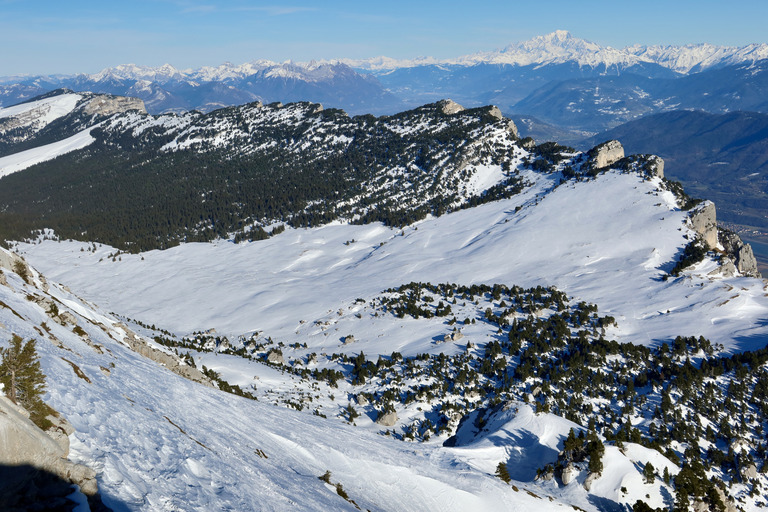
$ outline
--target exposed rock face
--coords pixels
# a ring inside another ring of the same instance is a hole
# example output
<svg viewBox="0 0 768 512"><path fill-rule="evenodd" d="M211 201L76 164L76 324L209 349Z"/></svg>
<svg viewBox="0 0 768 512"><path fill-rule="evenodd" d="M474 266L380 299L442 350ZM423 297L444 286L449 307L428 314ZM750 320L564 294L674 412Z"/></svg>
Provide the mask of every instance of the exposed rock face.
<svg viewBox="0 0 768 512"><path fill-rule="evenodd" d="M273 350L268 353L267 357L267 361L271 363L276 364L284 365L285 363L284 359L281 353L275 350Z"/></svg>
<svg viewBox="0 0 768 512"><path fill-rule="evenodd" d="M499 120L503 120L503 115L500 110L497 106L490 106L488 110L488 115L495 118ZM513 122L512 125L516 127Z"/></svg>
<svg viewBox="0 0 768 512"><path fill-rule="evenodd" d="M61 480L79 485L83 493L88 496L94 496L99 492L93 469L66 460L66 454L60 445L35 425L7 398L0 396L0 467L4 467L0 481L0 505L7 506L11 496L18 497L19 489L25 489L25 492L43 492L39 487L40 470L47 472ZM70 487L63 496L72 492Z"/></svg>
<svg viewBox="0 0 768 512"><path fill-rule="evenodd" d="M390 412L380 413L378 419L377 417L376 423L383 426L394 426L398 419L398 417L395 411L388 411Z"/></svg>
<svg viewBox="0 0 768 512"><path fill-rule="evenodd" d="M742 469L742 475L745 479L750 480L756 478L757 478L758 474L757 469L755 464L751 464L748 466Z"/></svg>
<svg viewBox="0 0 768 512"><path fill-rule="evenodd" d="M99 95L87 103L82 111L89 115L98 115L107 116L128 111L135 110L146 114L147 112L143 101L137 98L117 96Z"/></svg>
<svg viewBox="0 0 768 512"><path fill-rule="evenodd" d="M463 333L462 333L457 329L443 336L443 342L454 342L463 339L464 337Z"/></svg>
<svg viewBox="0 0 768 512"><path fill-rule="evenodd" d="M126 326L123 324L117 324L126 334L124 341L127 343L130 348L139 354L163 365L176 374L188 379L205 385L210 387L214 387L210 379L200 371L193 367L184 364L176 357L150 346L147 342L141 339Z"/></svg>
<svg viewBox="0 0 768 512"><path fill-rule="evenodd" d="M25 268L27 267L26 263L22 258L15 254L9 251L0 248L0 267L4 268L12 272L15 272L14 268L19 262L25 266Z"/></svg>
<svg viewBox="0 0 768 512"><path fill-rule="evenodd" d="M718 240L718 233L716 221L716 211L714 203L708 200L702 202L691 210L689 214L690 223L693 230L700 235L708 247L713 248L717 246Z"/></svg>
<svg viewBox="0 0 768 512"><path fill-rule="evenodd" d="M583 485L585 490L590 491L591 487L595 480L596 480L601 476L597 473L590 473L587 477Z"/></svg>
<svg viewBox="0 0 768 512"><path fill-rule="evenodd" d="M440 112L447 115L451 115L465 110L464 107L453 101L449 99L445 99L437 102L437 106Z"/></svg>
<svg viewBox="0 0 768 512"><path fill-rule="evenodd" d="M653 170L653 174L661 178L664 178L664 160L656 155L650 155L648 159L651 166Z"/></svg>
<svg viewBox="0 0 768 512"><path fill-rule="evenodd" d="M733 260L737 270L744 275L755 277L761 277L757 267L757 263L750 244L745 244L737 234L725 231L720 231L719 236L719 240L725 251Z"/></svg>
<svg viewBox="0 0 768 512"><path fill-rule="evenodd" d="M354 336L355 335L348 335L343 338L343 344L350 344L355 342L356 340Z"/></svg>
<svg viewBox="0 0 768 512"><path fill-rule="evenodd" d="M588 152L588 155L593 166L598 169L606 167L620 160L625 156L623 147L618 140L610 140L595 147Z"/></svg>
<svg viewBox="0 0 768 512"><path fill-rule="evenodd" d="M734 499L730 496L726 496L725 492L718 486L714 486L721 500L726 506L726 512L736 512L739 510L736 506Z"/></svg>
<svg viewBox="0 0 768 512"><path fill-rule="evenodd" d="M713 275L720 274L724 277L731 277L735 275L737 270L732 260L728 256L723 256L720 263L720 267L710 272L708 275Z"/></svg>
<svg viewBox="0 0 768 512"><path fill-rule="evenodd" d="M574 465L569 463L563 468L561 478L563 485L567 485L573 481L578 471L577 470Z"/></svg>

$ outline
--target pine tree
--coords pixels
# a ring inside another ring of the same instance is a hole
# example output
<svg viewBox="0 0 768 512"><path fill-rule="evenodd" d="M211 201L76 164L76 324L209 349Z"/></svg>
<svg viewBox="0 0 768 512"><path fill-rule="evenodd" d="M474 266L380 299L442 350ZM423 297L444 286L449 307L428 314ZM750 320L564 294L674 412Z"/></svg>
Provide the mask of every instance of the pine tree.
<svg viewBox="0 0 768 512"><path fill-rule="evenodd" d="M599 439L594 431L590 431L588 435L587 454L589 457L588 469L591 473L595 473L601 476L603 469L603 465L602 458L606 449L603 444Z"/></svg>
<svg viewBox="0 0 768 512"><path fill-rule="evenodd" d="M653 484L655 481L655 469L649 460L645 465L643 470L643 474L644 478L646 484Z"/></svg>
<svg viewBox="0 0 768 512"><path fill-rule="evenodd" d="M503 481L508 484L511 480L508 470L506 466L503 462L499 462L496 469L496 475Z"/></svg>
<svg viewBox="0 0 768 512"><path fill-rule="evenodd" d="M49 412L49 408L44 403L41 398L45 390L45 376L41 370L34 339L30 340L25 344L20 336L14 334L8 348L0 348L0 381L4 386L5 393L11 401L24 407L30 412L30 419L38 425L42 427L46 422L45 418Z"/></svg>

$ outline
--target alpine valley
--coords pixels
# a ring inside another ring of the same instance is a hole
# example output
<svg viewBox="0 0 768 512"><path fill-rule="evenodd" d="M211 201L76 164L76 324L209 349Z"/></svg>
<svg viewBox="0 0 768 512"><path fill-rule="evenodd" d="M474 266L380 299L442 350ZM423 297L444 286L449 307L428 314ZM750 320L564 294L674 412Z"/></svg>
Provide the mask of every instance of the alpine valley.
<svg viewBox="0 0 768 512"><path fill-rule="evenodd" d="M10 399L0 398L1 493L5 509L112 510L591 510L756 510L766 508L768 403L768 285L760 278L752 249L736 234L718 227L714 202L688 197L679 183L666 179L663 159L650 154L626 155L620 141L608 140L583 151L523 136L500 108L440 99L389 115L356 114L310 102L254 102L217 109L149 114L142 99L61 88L0 110L0 264L0 339L6 356L15 339L34 340L51 412L41 430ZM634 58L673 59L672 53L636 49ZM696 64L703 74L715 56Z"/></svg>

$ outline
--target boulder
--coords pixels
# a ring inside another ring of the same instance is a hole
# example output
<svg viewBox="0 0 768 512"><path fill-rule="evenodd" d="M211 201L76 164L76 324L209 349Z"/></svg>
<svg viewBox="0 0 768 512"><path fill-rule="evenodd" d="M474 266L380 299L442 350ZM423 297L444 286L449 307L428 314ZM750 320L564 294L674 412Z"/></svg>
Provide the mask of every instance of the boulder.
<svg viewBox="0 0 768 512"><path fill-rule="evenodd" d="M285 363L282 353L276 350L271 350L267 356L267 361L271 363L276 364L284 365Z"/></svg>
<svg viewBox="0 0 768 512"><path fill-rule="evenodd" d="M578 472L577 468L572 464L568 463L562 471L561 478L563 485L567 485L573 481Z"/></svg>
<svg viewBox="0 0 768 512"><path fill-rule="evenodd" d="M690 210L689 217L691 228L698 234L699 234L709 248L713 248L717 247L718 241L718 232L716 220L716 211L714 203L707 200Z"/></svg>
<svg viewBox="0 0 768 512"><path fill-rule="evenodd" d="M758 474L756 464L750 464L742 469L742 475L745 480L749 480L757 478Z"/></svg>
<svg viewBox="0 0 768 512"><path fill-rule="evenodd" d="M358 394L355 398L357 405L362 406L368 405L369 403L368 399L363 395L362 394Z"/></svg>
<svg viewBox="0 0 768 512"><path fill-rule="evenodd" d="M356 340L354 336L355 335L349 335L345 336L342 340L343 344L350 344L355 342Z"/></svg>
<svg viewBox="0 0 768 512"><path fill-rule="evenodd" d="M443 336L443 342L453 342L458 341L464 338L464 335L457 329L455 329L455 330Z"/></svg>
<svg viewBox="0 0 768 512"><path fill-rule="evenodd" d="M376 423L383 426L394 426L398 420L397 412L393 411L388 411L386 412L381 412L377 418Z"/></svg>

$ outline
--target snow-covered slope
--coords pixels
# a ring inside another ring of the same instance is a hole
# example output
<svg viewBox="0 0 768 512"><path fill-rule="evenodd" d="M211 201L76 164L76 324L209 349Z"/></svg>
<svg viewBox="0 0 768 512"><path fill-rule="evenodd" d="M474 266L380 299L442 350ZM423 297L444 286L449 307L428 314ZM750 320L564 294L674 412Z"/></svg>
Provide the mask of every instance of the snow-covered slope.
<svg viewBox="0 0 768 512"><path fill-rule="evenodd" d="M567 510L562 504L512 489L491 475L457 469L457 460L439 444L410 445L321 418L230 395L189 381L126 348L127 330L116 319L58 285L46 281L32 269L27 269L28 283L6 267L0 287L0 338L7 340L13 334L36 339L44 373L48 374L46 401L69 420L77 431L71 437L71 459L96 469L102 500L114 510L356 510L356 504L341 498L341 488L362 510ZM330 470L329 485L318 478ZM0 258L9 262L8 253L0 249ZM56 303L56 314L48 305Z"/></svg>
<svg viewBox="0 0 768 512"><path fill-rule="evenodd" d="M446 450L478 471L493 473L499 461L504 461L512 479L529 483L541 479L541 487L560 500L585 508L602 498L609 502L631 507L637 500L645 500L652 508L669 506L674 490L659 480L652 484L643 483L641 469L648 461L661 473L666 468L671 475L678 474L679 468L658 452L633 443L628 443L621 450L614 446L607 446L604 458L604 468L602 476L592 481L589 491L583 488L589 472L576 464L577 470L571 481L562 486L552 479L537 478L537 471L541 471L546 464L555 464L571 428L576 433L586 433L583 427L564 418L546 413L535 413L530 405L519 402L510 402L489 411L480 409L469 415L457 432L455 446ZM483 427L479 430L472 425L480 415L483 419Z"/></svg>
<svg viewBox="0 0 768 512"><path fill-rule="evenodd" d="M12 130L22 130L34 132L39 131L52 122L72 112L82 98L81 95L71 93L58 95L38 100L20 104L0 109L0 135L8 137L7 133Z"/></svg>
<svg viewBox="0 0 768 512"><path fill-rule="evenodd" d="M630 54L635 55L640 59L651 61L679 72L687 74L693 71L700 71L720 65L733 65L748 62L752 62L768 58L768 44L752 44L737 48L733 47L719 46L703 43L679 46L649 46L635 45L625 48L624 51Z"/></svg>
<svg viewBox="0 0 768 512"><path fill-rule="evenodd" d="M5 156L0 158L0 177L24 170L36 164L53 159L64 154L84 148L91 144L94 140L91 134L91 128L90 128L60 141Z"/></svg>
<svg viewBox="0 0 768 512"><path fill-rule="evenodd" d="M308 340L305 332L296 333L300 320L311 322L360 298L369 299L387 288L412 281L555 286L577 300L598 304L601 312L617 318L616 339L646 345L669 341L680 335L703 335L736 350L757 349L768 332L762 320L768 313L765 284L759 279L712 277L718 265L709 259L678 279L662 280L693 233L686 225L687 214L677 209L673 195L660 189L658 179L648 180L634 174L611 172L592 180L553 187L559 176L530 173L524 179L537 184L514 198L427 220L404 230L386 228L379 225L357 226L333 224L313 229L288 230L272 239L244 245L223 241L212 244L190 244L167 250L135 255L124 254L117 263L104 258L112 249L104 247L94 252L80 251L88 244L46 242L21 247L29 259L51 277L65 283L112 310L162 326L182 334L209 329L236 335L259 330L288 342L301 341L327 347L324 334ZM371 341L383 334L373 323L357 322L352 315L339 320L340 337L346 330ZM374 345L364 350L387 354L392 350Z"/></svg>

